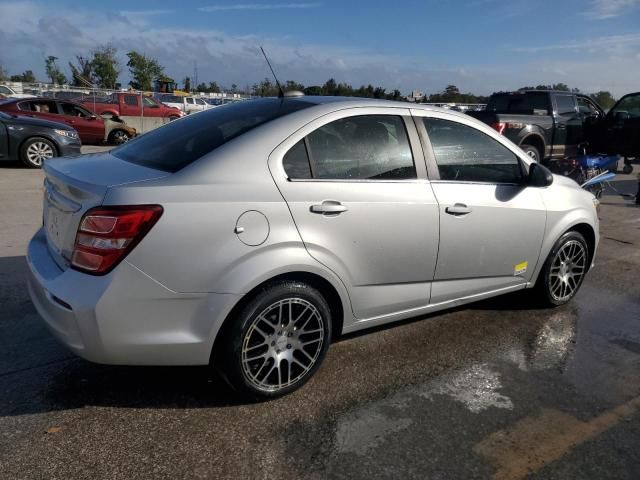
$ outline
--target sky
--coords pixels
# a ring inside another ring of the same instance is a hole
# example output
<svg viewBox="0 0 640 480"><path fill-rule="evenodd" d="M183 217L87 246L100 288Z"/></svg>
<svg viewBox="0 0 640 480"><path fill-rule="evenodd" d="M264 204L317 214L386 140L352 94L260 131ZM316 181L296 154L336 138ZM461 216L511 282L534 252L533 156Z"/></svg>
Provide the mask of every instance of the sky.
<svg viewBox="0 0 640 480"><path fill-rule="evenodd" d="M260 44L265 48L280 80L292 79L307 85L322 85L329 77L356 86L369 83L407 94L416 89L430 94L443 90L447 84L456 84L462 91L483 94L540 84L565 83L589 93L607 89L617 96L640 89L640 0L427 0L419 1L241 0L237 2L208 0L129 0L116 2L67 0L0 1L0 65L12 75L31 68L39 79L44 79L44 57L53 54L68 74L67 62L97 46L109 43L116 47L123 67L120 79L124 86L130 79L124 54L133 49L159 59L167 74L180 82L187 76L193 77L196 63L199 82L215 80L226 87L251 85L271 75L259 51Z"/></svg>

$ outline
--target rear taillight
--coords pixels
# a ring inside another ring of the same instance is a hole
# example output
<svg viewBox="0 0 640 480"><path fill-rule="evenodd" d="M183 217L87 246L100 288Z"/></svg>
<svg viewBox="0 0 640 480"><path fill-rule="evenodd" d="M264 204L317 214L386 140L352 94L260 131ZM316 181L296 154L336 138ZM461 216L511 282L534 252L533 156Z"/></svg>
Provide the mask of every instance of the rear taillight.
<svg viewBox="0 0 640 480"><path fill-rule="evenodd" d="M503 132L505 129L507 124L503 122L495 122L490 124L490 126L500 134L503 134Z"/></svg>
<svg viewBox="0 0 640 480"><path fill-rule="evenodd" d="M162 215L163 209L160 205L137 205L129 206L98 207L88 210L84 215L80 223L76 236L71 262L71 267L84 272L99 275L106 274L116 266L144 237Z"/></svg>

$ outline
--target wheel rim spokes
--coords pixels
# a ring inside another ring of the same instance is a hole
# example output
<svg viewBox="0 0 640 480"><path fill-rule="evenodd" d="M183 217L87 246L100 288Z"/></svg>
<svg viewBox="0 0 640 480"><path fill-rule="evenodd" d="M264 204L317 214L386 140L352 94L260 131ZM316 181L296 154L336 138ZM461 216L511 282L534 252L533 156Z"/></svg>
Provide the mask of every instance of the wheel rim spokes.
<svg viewBox="0 0 640 480"><path fill-rule="evenodd" d="M243 340L242 353L242 368L246 377L253 385L262 390L273 391L287 387L301 380L315 365L323 347L325 328L324 321L316 306L301 298L287 298L273 303L258 314L252 322Z"/></svg>
<svg viewBox="0 0 640 480"><path fill-rule="evenodd" d="M573 296L577 290L586 271L587 253L583 244L575 240L571 240L563 245L556 254L551 265L549 276L549 286L552 297L557 301L563 301L567 300Z"/></svg>
<svg viewBox="0 0 640 480"><path fill-rule="evenodd" d="M27 157L30 162L35 165L41 165L44 159L53 158L53 151L51 147L47 144L43 142L33 142L27 149Z"/></svg>

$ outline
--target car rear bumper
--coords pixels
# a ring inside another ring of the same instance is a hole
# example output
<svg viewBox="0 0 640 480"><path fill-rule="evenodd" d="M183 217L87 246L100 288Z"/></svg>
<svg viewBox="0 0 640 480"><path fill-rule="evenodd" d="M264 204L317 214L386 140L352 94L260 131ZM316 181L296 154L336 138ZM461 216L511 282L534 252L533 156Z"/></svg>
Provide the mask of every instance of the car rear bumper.
<svg viewBox="0 0 640 480"><path fill-rule="evenodd" d="M31 298L38 312L53 335L74 353L90 361L107 364L132 365L202 365L208 363L215 337L223 321L240 296L228 294L182 294L171 291L125 261L109 274L104 276L91 276L71 269L61 270L49 252L44 231L40 229L29 243L27 259L29 268L28 287Z"/></svg>

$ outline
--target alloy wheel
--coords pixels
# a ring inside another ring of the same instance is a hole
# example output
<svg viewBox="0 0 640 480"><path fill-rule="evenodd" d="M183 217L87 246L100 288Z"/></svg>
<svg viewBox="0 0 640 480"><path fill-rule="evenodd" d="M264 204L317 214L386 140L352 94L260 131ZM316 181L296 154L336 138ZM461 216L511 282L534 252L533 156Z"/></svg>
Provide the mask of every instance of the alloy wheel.
<svg viewBox="0 0 640 480"><path fill-rule="evenodd" d="M32 164L37 166L41 166L44 160L54 157L54 152L52 147L46 143L41 141L37 141L30 144L27 149L26 154L28 161Z"/></svg>
<svg viewBox="0 0 640 480"><path fill-rule="evenodd" d="M248 328L244 337L242 347L242 369L247 380L257 388L263 391L273 392L290 386L301 380L313 369L322 351L325 333L325 321L317 308L310 302L298 297L291 297L274 302L257 315Z"/></svg>
<svg viewBox="0 0 640 480"><path fill-rule="evenodd" d="M574 295L578 288L586 271L587 253L585 246L580 242L576 240L570 240L562 245L554 257L549 274L549 287L551 296L558 302L563 302L569 299Z"/></svg>
<svg viewBox="0 0 640 480"><path fill-rule="evenodd" d="M120 145L125 143L129 141L129 137L128 134L123 131L119 130L113 133L112 137L113 139L113 143Z"/></svg>

